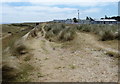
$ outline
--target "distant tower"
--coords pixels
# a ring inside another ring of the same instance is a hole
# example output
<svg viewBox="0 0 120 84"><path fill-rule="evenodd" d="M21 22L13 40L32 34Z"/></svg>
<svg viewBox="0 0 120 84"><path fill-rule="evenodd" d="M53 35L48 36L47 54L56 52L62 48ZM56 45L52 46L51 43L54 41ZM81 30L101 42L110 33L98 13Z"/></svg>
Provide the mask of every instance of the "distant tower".
<svg viewBox="0 0 120 84"><path fill-rule="evenodd" d="M79 22L79 9L78 11L78 24Z"/></svg>

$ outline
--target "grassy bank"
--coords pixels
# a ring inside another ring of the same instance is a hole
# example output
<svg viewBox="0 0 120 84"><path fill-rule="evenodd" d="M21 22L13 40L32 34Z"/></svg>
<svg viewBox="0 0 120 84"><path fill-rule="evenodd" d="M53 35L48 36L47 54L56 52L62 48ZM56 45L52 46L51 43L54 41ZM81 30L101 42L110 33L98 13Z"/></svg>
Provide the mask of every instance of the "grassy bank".
<svg viewBox="0 0 120 84"><path fill-rule="evenodd" d="M30 64L23 61L21 61L17 58L19 57L13 56L13 55L11 51L15 50L14 47L14 43L17 41L23 36L27 33L32 29L35 27L35 23L24 23L22 24L3 24L2 27L2 71L3 75L1 76L3 76L2 80L5 81L28 81L28 79L26 79L27 77L28 72L32 70L33 67ZM19 54L21 50L20 48L17 48L15 52L17 52Z"/></svg>
<svg viewBox="0 0 120 84"><path fill-rule="evenodd" d="M15 46L15 47L13 46L16 41L18 40L32 29L35 27L35 24L6 24L2 26L3 40L2 38L3 52L3 71L4 77L2 78L6 81L29 81L29 79L27 79L27 77L29 73L33 68L33 67L29 62L32 58L33 56L27 48L24 42L21 42L21 45ZM100 40L102 41L113 40L119 39L120 35L119 37L118 29L117 25L105 25L83 24L77 25L79 24L71 24L53 23L46 23L43 27L41 24L37 26L37 27L39 31L41 35L42 33L42 37L46 38L49 41L62 43L66 42L66 44L65 45L71 41L72 41L76 38L77 34L77 32L88 32L93 33L100 36ZM34 31L30 33L32 37L33 38L37 36L37 30L34 30ZM117 55L109 51L108 55L112 56L114 55L112 54ZM71 69L75 69L75 67L70 65ZM44 47L40 46L40 48L44 49ZM43 45L45 45L44 43L43 41ZM82 44L83 43L79 44L82 45ZM54 48L53 48L54 50L56 49ZM12 50L13 52L10 51ZM72 44L71 46L73 46ZM74 42L73 43L74 45Z"/></svg>
<svg viewBox="0 0 120 84"><path fill-rule="evenodd" d="M28 23L24 23L22 24L3 24L2 27L2 36L6 38L3 38L2 41L2 47L3 51L6 47L12 47L15 41L16 41L23 36L33 28L34 28L35 24L36 23L33 23L29 24L31 23L26 24ZM8 37L5 37L6 36Z"/></svg>
<svg viewBox="0 0 120 84"><path fill-rule="evenodd" d="M104 41L109 40L113 40L117 39L120 40L120 36L118 32L119 32L118 25L117 24L113 25L105 24L82 24L78 26L77 25L77 29L80 31L85 32L91 32L100 36L102 38L100 40Z"/></svg>

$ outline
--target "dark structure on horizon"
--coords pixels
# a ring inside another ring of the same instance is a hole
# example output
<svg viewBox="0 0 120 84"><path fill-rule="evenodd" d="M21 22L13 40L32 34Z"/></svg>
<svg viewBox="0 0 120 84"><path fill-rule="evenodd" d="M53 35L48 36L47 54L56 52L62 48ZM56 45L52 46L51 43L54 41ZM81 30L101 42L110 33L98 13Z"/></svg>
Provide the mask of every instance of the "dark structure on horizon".
<svg viewBox="0 0 120 84"><path fill-rule="evenodd" d="M119 16L107 17L105 14L105 18L100 18L103 19L115 19L116 21L120 21L120 16Z"/></svg>

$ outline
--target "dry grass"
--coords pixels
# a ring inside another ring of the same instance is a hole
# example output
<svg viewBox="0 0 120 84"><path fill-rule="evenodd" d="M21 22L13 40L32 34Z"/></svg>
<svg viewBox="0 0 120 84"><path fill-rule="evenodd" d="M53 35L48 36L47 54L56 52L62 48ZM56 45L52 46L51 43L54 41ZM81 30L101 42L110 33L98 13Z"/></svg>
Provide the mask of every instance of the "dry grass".
<svg viewBox="0 0 120 84"><path fill-rule="evenodd" d="M10 47L12 47L14 45L14 41L15 42L27 33L34 27L34 24L25 24L24 22L24 26L20 26L19 24L3 24L2 27L2 33L4 36L9 34L10 31L11 33L11 35L9 37L2 39L2 44L3 42L2 47L3 50L9 46ZM24 31L21 30L24 29Z"/></svg>
<svg viewBox="0 0 120 84"><path fill-rule="evenodd" d="M43 77L45 76L43 74L39 72L37 75L38 75L38 78Z"/></svg>
<svg viewBox="0 0 120 84"><path fill-rule="evenodd" d="M111 57L120 58L120 54L116 52L112 51L107 51L106 54L107 55Z"/></svg>
<svg viewBox="0 0 120 84"><path fill-rule="evenodd" d="M25 45L20 45L16 46L13 50L13 55L17 56L18 55L22 55L28 53L27 49Z"/></svg>
<svg viewBox="0 0 120 84"><path fill-rule="evenodd" d="M98 35L101 36L101 40L106 41L106 40L114 40L114 39L118 39L119 40L119 37L120 37L119 33L117 33L118 32L118 26L117 25L107 25L107 24L81 24L77 27L77 30L79 30L79 31L90 32L94 33ZM117 34L116 33L117 33Z"/></svg>
<svg viewBox="0 0 120 84"><path fill-rule="evenodd" d="M61 42L70 41L74 39L76 34L76 32L74 28L70 26L65 25L67 24L56 23L52 24L53 23L45 25L44 29L46 32L45 38L51 41L57 41Z"/></svg>
<svg viewBox="0 0 120 84"><path fill-rule="evenodd" d="M47 32L45 38L50 40L54 41L58 40L56 41L63 41L61 42L73 40L75 36L75 32L77 31L86 32L91 32L96 34L102 37L101 38L100 40L104 41L108 40L112 40L117 39L119 40L120 34L119 36L118 30L118 26L116 25L100 24L82 24L78 25L74 24L70 24L54 23L50 23L46 25L45 24L44 30Z"/></svg>
<svg viewBox="0 0 120 84"><path fill-rule="evenodd" d="M101 38L102 41L111 40L115 39L115 37L113 33L114 32L109 31L105 31L102 35Z"/></svg>
<svg viewBox="0 0 120 84"><path fill-rule="evenodd" d="M15 80L16 76L21 72L19 60L18 61L15 57L11 56L7 56L3 58L2 72L3 79L2 77L3 81L10 81Z"/></svg>
<svg viewBox="0 0 120 84"><path fill-rule="evenodd" d="M29 64L25 62L20 63L22 62L21 61L15 57L13 56L8 56L3 59L2 72L2 76L3 76L2 80L5 81L20 81L18 82L23 81L24 81L24 82L28 80L27 77L30 71L33 70L33 67Z"/></svg>
<svg viewBox="0 0 120 84"><path fill-rule="evenodd" d="M70 41L74 39L76 34L76 32L71 28L67 28L65 29L60 32L58 37L59 41Z"/></svg>
<svg viewBox="0 0 120 84"><path fill-rule="evenodd" d="M34 68L29 64L27 64L27 61L31 60L31 56L25 56L25 57L22 61L22 62L26 62L21 64L20 65L19 58L16 58L24 55L25 55L29 53L29 50L25 44L21 42L19 45L14 45L16 41L27 33L30 29L26 29L28 30L21 32L17 34L12 35L9 39L4 39L3 41L4 49L9 46L11 51L9 55L8 54L6 55L8 56L2 55L5 56L3 62L3 67L2 65L3 71L3 80L6 81L11 81L15 80L20 81L30 81L27 78L28 72ZM64 43L64 42L68 43L76 38L76 33L78 30L81 31L88 32L92 32L96 34L101 36L101 40L112 40L116 39L120 37L119 34L114 35L116 34L114 33L118 30L117 29L116 25L86 25L88 24L82 25L72 25L56 23L50 23L46 25L45 24L44 30L46 31L45 38L50 41L59 42ZM112 57L120 57L117 53L109 51L106 54ZM44 45L40 47L45 51L48 52L44 46L46 42L42 41L42 45ZM20 27L24 27L26 25L14 25L12 24L10 28L11 29L13 25L15 27L13 28L20 26ZM38 34L35 31L31 33L32 37L36 36ZM68 66L72 69L74 69L77 67L74 65L70 65ZM38 29L42 32L43 32L41 29L41 25L38 25ZM40 74L38 74L38 77L42 77L44 76ZM14 29L10 31L9 32L14 32L12 31L16 32ZM4 27L4 32L8 32ZM60 69L62 67L56 67L56 69ZM46 58L43 60L47 60L50 58ZM67 46L65 43L63 46ZM62 57L60 60L64 60ZM19 32L18 30L16 31ZM69 43L68 45L70 45Z"/></svg>
<svg viewBox="0 0 120 84"><path fill-rule="evenodd" d="M24 59L24 61L30 61L32 57L32 54L30 54L26 55L26 57Z"/></svg>
<svg viewBox="0 0 120 84"><path fill-rule="evenodd" d="M6 24L2 25L2 32L4 35L5 36L9 34L10 33L11 35L9 37L2 39L2 51L3 55L2 62L3 63L2 68L3 81L19 81L22 79L18 78L22 76L20 75L25 74L21 77L24 79L21 80L26 79L25 80L27 79L26 75L29 70L31 70L33 69L29 67L33 67L31 66L25 62L25 63L21 61L29 61L31 58L26 56L24 59L25 60L19 60L19 58L17 57L19 57L26 54L27 53L28 53L27 47L23 44L25 43L20 42L22 43L19 43L19 45L15 45L16 40L17 41L34 27L34 24L29 24L23 23L25 24L8 24L10 25Z"/></svg>
<svg viewBox="0 0 120 84"><path fill-rule="evenodd" d="M77 67L73 64L72 64L68 66L72 69L75 69Z"/></svg>

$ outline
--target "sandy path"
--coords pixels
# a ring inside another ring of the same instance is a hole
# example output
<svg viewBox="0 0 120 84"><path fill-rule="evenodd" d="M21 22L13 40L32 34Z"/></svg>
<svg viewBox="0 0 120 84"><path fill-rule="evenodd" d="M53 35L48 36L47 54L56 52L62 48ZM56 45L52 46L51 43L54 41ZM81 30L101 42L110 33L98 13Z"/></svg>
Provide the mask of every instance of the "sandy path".
<svg viewBox="0 0 120 84"><path fill-rule="evenodd" d="M78 33L78 37L72 42L70 44L69 42L67 47L63 47L63 45L52 42L50 42L46 40L42 37L41 36L28 41L32 49L31 53L33 54L33 58L29 61L34 67L34 72L31 72L29 75L29 80L30 78L32 82L117 82L118 78L117 71L118 73L117 60L118 59L114 59L106 55L105 54L104 52L108 50L111 50L116 52L117 50L110 48L106 47L101 43L97 41L97 38L92 35L84 33Z"/></svg>

